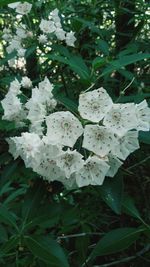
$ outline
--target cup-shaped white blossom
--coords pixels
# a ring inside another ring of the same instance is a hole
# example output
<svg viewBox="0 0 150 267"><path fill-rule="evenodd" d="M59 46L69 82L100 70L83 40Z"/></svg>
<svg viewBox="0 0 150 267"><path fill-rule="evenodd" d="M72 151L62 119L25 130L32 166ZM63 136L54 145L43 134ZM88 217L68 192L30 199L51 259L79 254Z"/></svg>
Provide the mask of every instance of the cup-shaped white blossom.
<svg viewBox="0 0 150 267"><path fill-rule="evenodd" d="M76 181L78 186L80 187L90 185L102 185L102 184L107 173L110 167L109 166L105 161L101 159L96 156L92 156L94 157L89 157L85 162L83 167L78 171L80 172L76 172Z"/></svg>
<svg viewBox="0 0 150 267"><path fill-rule="evenodd" d="M12 137L10 138L10 142L14 142L16 146L17 154L18 155L24 160L26 167L33 167L33 164L41 150L42 145L42 141L38 135L34 133L23 132L20 137Z"/></svg>
<svg viewBox="0 0 150 267"><path fill-rule="evenodd" d="M9 150L8 150L11 155L12 153L13 158L16 159L19 157L19 151L17 147L17 142L15 142L15 137L10 138L12 137L8 138L6 138L6 140L9 145Z"/></svg>
<svg viewBox="0 0 150 267"><path fill-rule="evenodd" d="M32 122L34 123L35 122L40 122L38 121L42 122L44 119L46 115L46 109L45 105L44 105L37 101L36 103L34 100L34 98L32 98L25 104L27 105L25 105L28 110L27 119L28 119Z"/></svg>
<svg viewBox="0 0 150 267"><path fill-rule="evenodd" d="M56 180L60 181L64 185L66 189L71 190L79 188L78 187L77 183L76 182L76 175L74 172L70 177L69 179L64 176L62 176Z"/></svg>
<svg viewBox="0 0 150 267"><path fill-rule="evenodd" d="M106 175L106 176L110 177L114 177L120 167L123 163L122 161L121 161L115 156L110 153L108 156L108 162L106 161L110 167Z"/></svg>
<svg viewBox="0 0 150 267"><path fill-rule="evenodd" d="M118 143L117 139L114 134L111 130L103 126L95 125L86 125L84 131L83 147L89 150L102 157L106 156Z"/></svg>
<svg viewBox="0 0 150 267"><path fill-rule="evenodd" d="M61 40L65 40L66 36L65 37L66 32L61 28L56 28L55 33L55 34L57 38L57 39Z"/></svg>
<svg viewBox="0 0 150 267"><path fill-rule="evenodd" d="M27 88L27 89L32 87L32 83L31 79L26 76L24 77L22 77L21 84L23 88Z"/></svg>
<svg viewBox="0 0 150 267"><path fill-rule="evenodd" d="M48 42L48 39L46 35L44 34L40 34L38 38L39 43L44 44Z"/></svg>
<svg viewBox="0 0 150 267"><path fill-rule="evenodd" d="M90 92L85 92L87 93L80 94L79 99L79 105L78 109L80 114L83 118L94 122L98 122L103 119L106 114L111 108L113 104L113 103L110 97L104 88L101 87L101 88L94 90Z"/></svg>
<svg viewBox="0 0 150 267"><path fill-rule="evenodd" d="M56 29L55 25L53 21L47 20L42 19L40 25L39 26L42 32L46 34L53 33Z"/></svg>
<svg viewBox="0 0 150 267"><path fill-rule="evenodd" d="M10 92L15 95L16 95L16 96L22 92L20 90L21 86L20 82L16 79L10 83L9 92Z"/></svg>
<svg viewBox="0 0 150 267"><path fill-rule="evenodd" d="M50 141L55 144L59 144L71 147L73 147L79 136L81 136L83 132L83 128L80 122L71 112L67 111L64 111L60 112L56 112L47 116L46 120L47 128L47 135Z"/></svg>
<svg viewBox="0 0 150 267"><path fill-rule="evenodd" d="M14 93L10 92L8 92L4 99L1 102L2 106L4 110L4 114L2 118L5 120L12 121L19 121L24 119L26 115L26 114L22 105L22 104L19 99Z"/></svg>
<svg viewBox="0 0 150 267"><path fill-rule="evenodd" d="M137 120L135 104L133 103L128 103L126 104L113 104L112 108L109 111L104 118L103 123L105 126L111 129L120 136L122 136L128 131L132 129L136 129L138 124Z"/></svg>
<svg viewBox="0 0 150 267"><path fill-rule="evenodd" d="M47 180L50 182L51 181L58 180L65 176L65 175L64 171L59 168L56 164L56 158L60 155L61 151L61 147L55 145L49 144L49 141L47 137L43 137L42 142L43 140L43 145L41 149L41 153L39 154L35 163L34 162L33 170L42 176Z"/></svg>
<svg viewBox="0 0 150 267"><path fill-rule="evenodd" d="M143 100L141 103L137 104L136 105L136 113L138 121L138 123L137 130L144 131L149 131L150 129L150 108L149 108L147 103L146 100Z"/></svg>
<svg viewBox="0 0 150 267"><path fill-rule="evenodd" d="M82 159L83 157L80 153L76 151L77 150L72 151L69 149L66 151L62 151L61 155L56 159L57 166L58 166L65 172L66 178L70 178L71 174L75 173L73 172L79 171L82 166L83 166L84 162Z"/></svg>
<svg viewBox="0 0 150 267"><path fill-rule="evenodd" d="M8 4L8 8L9 7L13 9L17 9L15 8L21 3L19 1L14 3Z"/></svg>
<svg viewBox="0 0 150 267"><path fill-rule="evenodd" d="M33 5L27 2L22 3L20 2L16 7L16 12L22 15L27 15L31 10L32 6Z"/></svg>
<svg viewBox="0 0 150 267"><path fill-rule="evenodd" d="M114 155L123 160L125 160L128 156L131 153L138 149L139 149L138 132L139 131L128 131L126 134L119 139L119 144L117 146L113 147L112 151L111 151L113 155Z"/></svg>
<svg viewBox="0 0 150 267"><path fill-rule="evenodd" d="M74 48L74 44L76 40L76 37L74 35L75 33L71 31L69 32L66 33L66 37L65 41L66 39L66 44L69 46L73 46Z"/></svg>

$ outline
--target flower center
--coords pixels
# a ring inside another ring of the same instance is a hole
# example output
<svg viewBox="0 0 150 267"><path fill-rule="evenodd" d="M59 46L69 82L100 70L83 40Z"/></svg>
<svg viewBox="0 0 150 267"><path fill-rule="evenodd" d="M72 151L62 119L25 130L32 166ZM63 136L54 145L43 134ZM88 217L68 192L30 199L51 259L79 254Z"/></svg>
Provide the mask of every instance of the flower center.
<svg viewBox="0 0 150 267"><path fill-rule="evenodd" d="M70 127L70 123L65 121L61 123L61 127L65 130L68 130Z"/></svg>
<svg viewBox="0 0 150 267"><path fill-rule="evenodd" d="M104 138L105 137L103 132L96 132L95 134L95 138L98 140L103 140Z"/></svg>
<svg viewBox="0 0 150 267"><path fill-rule="evenodd" d="M112 118L113 119L116 121L120 121L121 117L121 114L120 113L115 111L114 113L113 111Z"/></svg>

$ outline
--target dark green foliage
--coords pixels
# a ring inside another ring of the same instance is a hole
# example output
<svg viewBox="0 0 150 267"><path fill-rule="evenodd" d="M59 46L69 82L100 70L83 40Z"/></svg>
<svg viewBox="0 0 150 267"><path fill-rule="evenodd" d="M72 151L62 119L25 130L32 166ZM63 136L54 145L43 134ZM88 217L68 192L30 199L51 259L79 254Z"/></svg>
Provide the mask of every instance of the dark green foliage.
<svg viewBox="0 0 150 267"><path fill-rule="evenodd" d="M0 124L0 258L0 267L88 267L105 266L112 261L112 266L123 267L131 266L130 260L133 267L149 267L150 257L149 247L150 239L150 211L149 207L150 201L150 182L149 169L150 159L149 154L150 132L140 132L139 138L141 149L130 155L123 166L114 178L107 178L102 186L91 186L74 190L66 190L61 183L55 182L50 184L25 167L21 159L14 160L8 152L8 146L4 138L11 136L18 135L23 129L16 128L14 123L5 121L1 119ZM149 69L149 55L148 26L149 19L147 11L149 1L139 0L117 0L109 1L99 0L80 1L76 0L62 1L45 1L28 1L36 4L36 10L31 12L31 17L37 19L57 7L70 21L70 26L76 33L77 40L74 49L62 44L52 43L51 51L47 53L44 61L40 64L35 51L39 42L34 39L30 42L25 56L27 60L28 76L32 78L34 86L46 75L55 85L53 92L55 97L59 102L61 110L66 108L74 113L77 113L78 99L79 93L91 86L95 89L103 86L116 102L133 102L138 103L144 99L149 101L150 95L150 89L148 81ZM0 100L6 94L9 83L15 77L22 78L17 71L2 71L0 73ZM6 5L17 1L9 0L0 0L1 30L8 25L13 28L13 20L9 15L10 10ZM0 59L0 66L7 63L15 54L5 55L7 51L3 51L4 57ZM25 93L28 98L31 94L30 90ZM0 117L4 112L0 106ZM36 29L36 21L32 26ZM69 27L64 23L64 27Z"/></svg>

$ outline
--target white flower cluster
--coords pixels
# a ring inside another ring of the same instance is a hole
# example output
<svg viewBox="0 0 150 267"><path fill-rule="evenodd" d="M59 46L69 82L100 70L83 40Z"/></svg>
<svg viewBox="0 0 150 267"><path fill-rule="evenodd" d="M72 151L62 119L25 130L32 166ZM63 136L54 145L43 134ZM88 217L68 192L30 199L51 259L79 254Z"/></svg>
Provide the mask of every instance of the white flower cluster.
<svg viewBox="0 0 150 267"><path fill-rule="evenodd" d="M42 19L41 22L39 26L43 34L42 33L39 37L39 42L43 44L47 42L48 40L48 35L52 33L54 33L58 40L65 41L68 46L74 46L74 41L75 43L76 39L74 35L74 32L71 31L69 32L64 31L62 27L61 21L59 15L59 11L58 9L54 9L50 14L48 20Z"/></svg>
<svg viewBox="0 0 150 267"><path fill-rule="evenodd" d="M67 32L63 30L61 20L59 16L59 9L54 9L50 14L48 20L42 18L39 25L36 30L32 29L32 25L28 25L29 24L29 19L25 20L24 15L28 15L32 8L32 4L25 2L16 2L8 5L10 8L14 9L16 13L22 15L18 19L16 16L15 27L15 31L8 28L4 28L2 37L5 43L7 53L10 54L15 51L14 57L8 60L9 67L12 68L21 70L26 71L26 52L28 47L28 43L31 43L31 40L37 40L39 44L45 44L50 47L52 39L56 36L59 41L65 41L68 46L73 46L76 39L73 31ZM39 29L42 32L39 36Z"/></svg>
<svg viewBox="0 0 150 267"><path fill-rule="evenodd" d="M8 4L8 8L9 7L15 10L15 12L22 15L27 15L31 10L32 6L33 5L27 2L22 3L20 2L14 2L16 3Z"/></svg>
<svg viewBox="0 0 150 267"><path fill-rule="evenodd" d="M7 140L9 144L9 150L16 159L19 155L24 161L26 166L31 168L49 182L56 180L60 181L68 188L80 187L90 185L101 185L106 176L113 177L130 153L139 148L138 135L138 130L146 131L150 131L150 110L145 100L138 104L129 103L125 104L118 103L114 103L104 88L100 88L92 91L80 94L79 99L78 118L69 111L60 111L52 112L57 104L53 97L52 91L53 87L47 77L36 88L32 89L32 96L27 102L24 107L27 113L26 118L31 122L30 132L23 132L20 137L12 137ZM11 85L8 93L2 103L4 110L4 114L3 118L9 120L17 119L22 110L22 106L17 96L20 92L20 84L16 79ZM27 80L23 78L21 84L26 84Z"/></svg>

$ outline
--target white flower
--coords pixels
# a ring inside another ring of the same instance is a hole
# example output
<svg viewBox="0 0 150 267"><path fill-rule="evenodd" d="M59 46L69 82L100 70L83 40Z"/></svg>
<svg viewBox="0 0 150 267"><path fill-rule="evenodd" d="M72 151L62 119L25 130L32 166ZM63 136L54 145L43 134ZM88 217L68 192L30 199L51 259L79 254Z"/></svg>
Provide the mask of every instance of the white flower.
<svg viewBox="0 0 150 267"><path fill-rule="evenodd" d="M16 32L17 36L22 39L26 38L27 36L26 27L25 29L23 24L21 24L18 28L17 26Z"/></svg>
<svg viewBox="0 0 150 267"><path fill-rule="evenodd" d="M16 7L16 12L22 15L27 15L31 10L32 6L33 5L27 2L23 2L25 3L19 3Z"/></svg>
<svg viewBox="0 0 150 267"><path fill-rule="evenodd" d="M107 127L96 125L86 125L84 131L83 147L89 150L102 157L106 156L112 149L114 147L118 145L117 139L114 135L114 134L111 130L106 128Z"/></svg>
<svg viewBox="0 0 150 267"><path fill-rule="evenodd" d="M39 136L43 136L44 127L42 125L43 119L42 121L38 121L32 120L30 125L29 128L29 132L38 134Z"/></svg>
<svg viewBox="0 0 150 267"><path fill-rule="evenodd" d="M20 3L21 2L16 2L14 3L8 4L8 8L9 7L13 9L17 9L16 8Z"/></svg>
<svg viewBox="0 0 150 267"><path fill-rule="evenodd" d="M40 25L39 26L41 30L42 31L47 34L52 33L54 32L56 28L54 22L50 21L51 20L46 20L42 19Z"/></svg>
<svg viewBox="0 0 150 267"><path fill-rule="evenodd" d="M66 34L66 44L69 46L73 46L74 48L74 43L76 40L75 36L74 35L75 33L71 31L67 33Z"/></svg>
<svg viewBox="0 0 150 267"><path fill-rule="evenodd" d="M141 103L137 104L136 105L136 113L138 121L138 123L137 130L144 131L149 131L150 129L150 109L147 104L146 100L143 100Z"/></svg>
<svg viewBox="0 0 150 267"><path fill-rule="evenodd" d="M50 12L50 19L53 19L54 20L59 18L60 21L59 15L58 17L59 11L57 8L55 9L54 10Z"/></svg>
<svg viewBox="0 0 150 267"><path fill-rule="evenodd" d="M19 156L23 159L27 168L33 167L33 165L35 162L37 157L40 152L42 144L42 142L40 138L37 134L33 133L31 133L25 132L27 133L22 133L20 137L11 137L9 142L8 140L8 142L12 147L10 148L10 152L14 154L12 155L16 157L15 158ZM14 151L16 148L16 152Z"/></svg>
<svg viewBox="0 0 150 267"><path fill-rule="evenodd" d="M110 177L114 177L120 167L123 163L124 162L122 162L115 156L110 153L108 156L108 162L106 161L110 167L106 175L106 176Z"/></svg>
<svg viewBox="0 0 150 267"><path fill-rule="evenodd" d="M17 144L16 146L15 138L6 138L6 140L9 145L9 150L8 150L11 155L12 153L13 158L16 159L19 157L19 153L17 149Z"/></svg>
<svg viewBox="0 0 150 267"><path fill-rule="evenodd" d="M62 177L64 178L65 176L64 172L57 166L55 160L51 159L51 160L44 155L41 157L41 161L39 161L39 163L34 165L33 168L33 170L42 176L43 176L43 178L50 182L53 181L57 180L61 180L61 176Z"/></svg>
<svg viewBox="0 0 150 267"><path fill-rule="evenodd" d="M25 77L22 77L21 84L23 88L27 88L27 89L32 87L32 81L30 79L30 77L29 79L26 75Z"/></svg>
<svg viewBox="0 0 150 267"><path fill-rule="evenodd" d="M108 172L109 168L109 165L103 160L95 156L91 157L89 157L85 162L83 168L80 169L79 172L76 172L76 181L78 186L80 187L90 185L88 184L95 185L102 185L103 182L107 172Z"/></svg>
<svg viewBox="0 0 150 267"><path fill-rule="evenodd" d="M20 40L13 39L11 42L11 43L6 49L7 53L11 53L16 50L17 51L22 48L20 41Z"/></svg>
<svg viewBox="0 0 150 267"><path fill-rule="evenodd" d="M108 112L104 118L103 123L105 126L109 128L120 136L122 136L129 130L138 128L137 127L137 123L136 111L134 103L129 103L125 104L114 104L112 107Z"/></svg>
<svg viewBox="0 0 150 267"><path fill-rule="evenodd" d="M119 139L119 144L113 148L111 152L112 152L112 154L123 160L125 160L128 156L131 153L138 149L139 149L138 132L136 131L128 131L124 136Z"/></svg>
<svg viewBox="0 0 150 267"><path fill-rule="evenodd" d="M56 112L48 116L47 116L46 120L47 128L47 135L50 141L54 143L55 144L60 144L68 146L73 147L75 143L79 136L83 133L83 129L81 124L80 122L71 112L67 111L63 111L61 112Z"/></svg>
<svg viewBox="0 0 150 267"><path fill-rule="evenodd" d="M90 92L85 92L87 93L80 94L79 99L79 105L78 110L80 114L83 118L94 122L98 122L103 119L106 114L111 108L113 104L113 103L111 99L104 88L101 87L101 88L94 90Z"/></svg>
<svg viewBox="0 0 150 267"><path fill-rule="evenodd" d="M28 113L27 117L32 123L37 122L42 122L44 119L46 115L46 107L42 104L39 102L34 101L34 98L32 98L25 104L27 105L25 105L28 110Z"/></svg>
<svg viewBox="0 0 150 267"><path fill-rule="evenodd" d="M22 105L19 99L14 93L10 92L8 92L5 97L1 102L2 106L4 110L4 114L2 118L2 119L10 121L18 121L25 118L25 113L23 109Z"/></svg>
<svg viewBox="0 0 150 267"><path fill-rule="evenodd" d="M62 176L57 180L60 181L65 187L65 188L69 190L76 189L78 188L76 181L76 176L74 172L70 177L69 179L64 176Z"/></svg>
<svg viewBox="0 0 150 267"><path fill-rule="evenodd" d="M52 89L53 91L53 86L50 82L46 76L44 80L45 81L40 82L38 86L32 89L32 98L28 101L27 108L29 109L32 105L32 103L37 103L37 105L45 105L45 109L47 107L49 111L52 111L55 107L57 103L55 99L53 98Z"/></svg>
<svg viewBox="0 0 150 267"><path fill-rule="evenodd" d="M44 44L48 42L47 36L44 34L40 34L42 35L39 35L38 39L39 43Z"/></svg>
<svg viewBox="0 0 150 267"><path fill-rule="evenodd" d="M2 39L6 41L6 42L10 42L12 39L12 34L8 33L5 33L2 35Z"/></svg>
<svg viewBox="0 0 150 267"><path fill-rule="evenodd" d="M47 77L45 77L43 81L40 82L38 86L39 88L39 89L44 96L44 98L49 99L50 96L50 99L53 95L52 94L53 87L53 83L52 85Z"/></svg>
<svg viewBox="0 0 150 267"><path fill-rule="evenodd" d="M72 151L69 149L66 151L62 151L61 155L56 159L56 164L65 172L66 178L70 178L71 174L72 174L77 171L79 171L83 165L84 161L82 160L83 156L79 153L76 150Z"/></svg>
<svg viewBox="0 0 150 267"><path fill-rule="evenodd" d="M56 28L55 33L56 37L60 40L65 40L66 37L65 36L66 32L61 28Z"/></svg>
<svg viewBox="0 0 150 267"><path fill-rule="evenodd" d="M15 143L17 152L16 153L24 160L26 167L32 167L34 162L36 159L41 150L42 142L40 138L37 134L33 133L30 133L26 132L21 134L21 137L11 137L10 139L11 141L9 142L13 142Z"/></svg>
<svg viewBox="0 0 150 267"><path fill-rule="evenodd" d="M45 178L46 180L51 181L58 180L62 177L66 175L64 173L56 164L55 158L62 152L59 151L61 151L59 146L51 145L46 137L42 138L43 144L41 151L41 152L38 156L36 161L33 167L33 170Z"/></svg>
<svg viewBox="0 0 150 267"><path fill-rule="evenodd" d="M20 57L24 57L25 55L26 49L20 48L17 52L18 56Z"/></svg>
<svg viewBox="0 0 150 267"><path fill-rule="evenodd" d="M14 81L10 83L9 92L10 92L15 95L17 95L21 93L21 90L20 92L21 85L19 81L15 78L15 80Z"/></svg>

